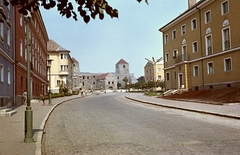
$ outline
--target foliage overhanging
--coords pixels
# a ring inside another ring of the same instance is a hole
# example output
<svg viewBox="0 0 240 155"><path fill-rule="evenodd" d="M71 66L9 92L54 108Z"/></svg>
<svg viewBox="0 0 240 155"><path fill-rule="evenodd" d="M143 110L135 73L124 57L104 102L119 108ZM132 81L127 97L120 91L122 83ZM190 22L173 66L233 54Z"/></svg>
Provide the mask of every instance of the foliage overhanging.
<svg viewBox="0 0 240 155"><path fill-rule="evenodd" d="M4 5L8 6L10 1L11 5L16 6L19 8L19 13L26 15L29 13L26 11L30 11L30 12L38 10L40 6L47 10L51 9L56 7L60 15L65 17L67 18L71 18L71 16L74 20L78 20L78 16L76 12L80 13L79 14L82 18L85 23L89 22L91 18L94 19L98 16L99 19L102 20L104 19L104 12L112 18L118 18L118 10L114 8L108 4L107 0L73 0L75 1L74 5L71 0L4 0ZM139 3L143 0L137 0ZM148 0L144 1L148 4ZM78 8L74 8L75 5Z"/></svg>

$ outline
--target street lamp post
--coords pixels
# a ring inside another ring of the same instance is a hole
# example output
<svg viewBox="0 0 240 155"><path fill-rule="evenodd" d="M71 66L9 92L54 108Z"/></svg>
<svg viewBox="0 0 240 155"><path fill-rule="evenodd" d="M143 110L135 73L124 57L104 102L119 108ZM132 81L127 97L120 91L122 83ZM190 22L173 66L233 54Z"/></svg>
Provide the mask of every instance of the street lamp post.
<svg viewBox="0 0 240 155"><path fill-rule="evenodd" d="M154 84L155 90L156 92L156 77L155 76L156 72L155 68L156 70L156 63L160 62L162 59L162 57L158 59L155 61L154 57L152 57L152 60L150 60L146 58L145 58L148 62L152 64L154 68L153 69L153 73L154 71L153 76Z"/></svg>
<svg viewBox="0 0 240 155"><path fill-rule="evenodd" d="M51 69L52 61L54 60L48 59L47 58L47 63L49 74L49 101L48 105L52 105L51 94Z"/></svg>
<svg viewBox="0 0 240 155"><path fill-rule="evenodd" d="M25 17L26 29L26 37L27 59L27 106L25 112L25 135L24 142L27 143L32 143L33 141L33 135L32 131L33 127L33 112L30 103L30 96L31 92L30 87L30 49L30 45L31 43L29 37L29 25L31 18L31 14L27 9L28 14L23 17Z"/></svg>

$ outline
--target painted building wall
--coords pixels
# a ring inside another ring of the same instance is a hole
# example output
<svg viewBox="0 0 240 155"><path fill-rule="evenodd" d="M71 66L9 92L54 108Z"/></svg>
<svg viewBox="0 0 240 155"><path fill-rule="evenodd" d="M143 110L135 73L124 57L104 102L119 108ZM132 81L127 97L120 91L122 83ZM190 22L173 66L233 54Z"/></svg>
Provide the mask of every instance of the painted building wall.
<svg viewBox="0 0 240 155"><path fill-rule="evenodd" d="M47 47L48 35L41 15L40 11L35 11L32 15L30 22L29 31L30 47L30 72L31 70L30 77L31 77L30 84L31 93L30 96L31 98L35 98L39 97L41 93L45 94L47 90L47 68L46 64L47 54ZM15 81L16 81L15 86L16 104L19 105L23 104L22 99L23 90L27 90L27 52L26 47L27 43L26 38L26 25L25 21L24 16L18 13L18 9L19 8L15 7L15 13L14 11L15 19L15 53L16 59L15 68L16 72Z"/></svg>
<svg viewBox="0 0 240 155"><path fill-rule="evenodd" d="M6 106L10 107L14 105L15 102L14 97L14 73L15 75L14 66L14 46L13 42L14 38L14 26L13 13L14 11L12 6L10 4L8 7L4 5L3 1L0 1L0 6L2 9L0 15L1 13L0 21L1 19L0 26L0 88L1 86L0 93L0 106Z"/></svg>
<svg viewBox="0 0 240 155"><path fill-rule="evenodd" d="M165 70L166 88L169 89L175 89L184 86L184 88L195 90L200 89L206 89L239 86L240 79L238 67L240 67L238 62L239 56L239 46L240 42L239 33L239 20L235 20L239 18L240 1L221 0L215 1L211 1L201 0L194 7L190 8L182 14L160 29L163 34L163 41ZM229 48L225 50L225 39L224 34L225 30L229 30ZM226 71L226 60L230 60L231 69ZM228 4L227 13L223 13L223 5L227 3ZM213 72L209 73L209 63L213 65ZM206 22L208 12L210 16L210 20ZM207 41L210 35L211 45L209 45L209 41ZM182 33L184 26L185 28L185 34Z"/></svg>
<svg viewBox="0 0 240 155"><path fill-rule="evenodd" d="M144 74L145 82L151 81L164 80L164 67L163 62L156 63L154 66L152 63L147 62L144 68Z"/></svg>
<svg viewBox="0 0 240 155"><path fill-rule="evenodd" d="M62 84L70 89L74 88L73 87L73 78L72 80L73 74L73 63L72 59L70 55L70 51L62 47L57 43L53 40L49 39L47 47L48 51L48 59L51 59L52 61L50 76L51 80L51 92L54 93L59 93L59 89ZM49 70L48 72L48 81L49 79Z"/></svg>

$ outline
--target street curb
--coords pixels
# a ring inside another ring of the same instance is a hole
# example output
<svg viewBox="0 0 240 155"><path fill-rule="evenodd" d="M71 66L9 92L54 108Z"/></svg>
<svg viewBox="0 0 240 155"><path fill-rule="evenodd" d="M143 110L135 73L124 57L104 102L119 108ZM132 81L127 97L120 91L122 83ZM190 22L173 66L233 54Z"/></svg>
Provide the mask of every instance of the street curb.
<svg viewBox="0 0 240 155"><path fill-rule="evenodd" d="M188 111L193 112L197 112L199 113L212 115L217 116L231 118L236 119L240 119L240 117L238 116L227 115L225 114L217 113L205 111L193 109L185 108L173 106L160 104L161 103L156 103L145 101L144 101L137 99L126 96L125 97L125 98L135 101L151 105L164 107L166 108L170 108L175 109Z"/></svg>
<svg viewBox="0 0 240 155"><path fill-rule="evenodd" d="M37 136L36 144L36 148L35 155L42 155L42 147L41 149L42 145L41 147L42 141L42 139L44 132L45 125L49 118L49 117L55 108L59 105L65 102L76 99L81 98L83 97L81 95L80 97L70 98L72 99L67 99L56 104L52 107L43 120L41 125L39 129L40 129L40 130Z"/></svg>

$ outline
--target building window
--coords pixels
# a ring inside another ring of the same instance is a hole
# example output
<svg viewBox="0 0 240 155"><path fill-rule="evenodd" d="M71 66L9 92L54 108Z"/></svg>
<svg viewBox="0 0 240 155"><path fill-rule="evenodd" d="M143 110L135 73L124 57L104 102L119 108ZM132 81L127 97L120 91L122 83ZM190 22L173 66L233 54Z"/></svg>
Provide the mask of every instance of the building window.
<svg viewBox="0 0 240 155"><path fill-rule="evenodd" d="M161 75L158 75L158 80L161 80Z"/></svg>
<svg viewBox="0 0 240 155"><path fill-rule="evenodd" d="M4 38L4 26L3 22L0 22L0 34L1 38Z"/></svg>
<svg viewBox="0 0 240 155"><path fill-rule="evenodd" d="M24 52L25 57L25 61L27 61L27 43L25 38L25 46L26 44L25 49L25 54Z"/></svg>
<svg viewBox="0 0 240 155"><path fill-rule="evenodd" d="M123 65L123 68L125 68L125 65Z"/></svg>
<svg viewBox="0 0 240 155"><path fill-rule="evenodd" d="M165 61L168 62L169 61L169 57L167 52L165 55Z"/></svg>
<svg viewBox="0 0 240 155"><path fill-rule="evenodd" d="M61 71L67 71L68 69L68 65L61 65L60 68L61 66Z"/></svg>
<svg viewBox="0 0 240 155"><path fill-rule="evenodd" d="M184 35L186 34L186 25L182 25L181 28L181 34Z"/></svg>
<svg viewBox="0 0 240 155"><path fill-rule="evenodd" d="M229 8L228 1L224 1L221 5L222 15L223 15L229 12Z"/></svg>
<svg viewBox="0 0 240 155"><path fill-rule="evenodd" d="M11 6L10 3L7 7L10 13Z"/></svg>
<svg viewBox="0 0 240 155"><path fill-rule="evenodd" d="M169 81L170 79L170 73L168 73L170 72L166 73L166 80Z"/></svg>
<svg viewBox="0 0 240 155"><path fill-rule="evenodd" d="M35 65L34 60L35 62L34 55L32 58L32 66L34 69ZM41 69L42 69L42 68L41 67Z"/></svg>
<svg viewBox="0 0 240 155"><path fill-rule="evenodd" d="M173 30L172 33L172 40L176 39L176 30Z"/></svg>
<svg viewBox="0 0 240 155"><path fill-rule="evenodd" d="M210 22L211 20L211 11L207 11L205 14L205 24Z"/></svg>
<svg viewBox="0 0 240 155"><path fill-rule="evenodd" d="M19 46L20 50L20 55L22 58L23 52L23 43L21 39L20 42L20 48Z"/></svg>
<svg viewBox="0 0 240 155"><path fill-rule="evenodd" d="M197 66L193 66L193 73L194 77L195 77L199 75L198 71L199 73L199 67Z"/></svg>
<svg viewBox="0 0 240 155"><path fill-rule="evenodd" d="M114 81L112 81L112 84L114 84Z"/></svg>
<svg viewBox="0 0 240 155"><path fill-rule="evenodd" d="M213 36L210 35L206 36L206 55L210 55L213 54L212 41L212 37Z"/></svg>
<svg viewBox="0 0 240 155"><path fill-rule="evenodd" d="M194 53L198 51L198 47L197 42L193 42L192 45L192 52Z"/></svg>
<svg viewBox="0 0 240 155"><path fill-rule="evenodd" d="M158 68L158 72L161 72L163 70L160 68Z"/></svg>
<svg viewBox="0 0 240 155"><path fill-rule="evenodd" d="M61 59L67 59L67 57L68 59L67 54L61 54Z"/></svg>
<svg viewBox="0 0 240 155"><path fill-rule="evenodd" d="M60 85L60 80L57 80L57 87L61 86Z"/></svg>
<svg viewBox="0 0 240 155"><path fill-rule="evenodd" d="M225 30L224 28L222 32L223 38L223 50L229 50L230 48L230 32L229 28L225 28Z"/></svg>
<svg viewBox="0 0 240 155"><path fill-rule="evenodd" d="M224 61L224 71L231 71L232 69L232 62L231 58L225 58Z"/></svg>
<svg viewBox="0 0 240 155"><path fill-rule="evenodd" d="M174 72L174 80L178 79L177 78L177 75L175 70Z"/></svg>
<svg viewBox="0 0 240 155"><path fill-rule="evenodd" d="M23 87L23 77L21 76L20 86Z"/></svg>
<svg viewBox="0 0 240 155"><path fill-rule="evenodd" d="M177 56L177 50L174 50L173 53L173 58L175 59Z"/></svg>
<svg viewBox="0 0 240 155"><path fill-rule="evenodd" d="M195 30L197 26L196 19L193 19L191 22L191 29L194 30Z"/></svg>
<svg viewBox="0 0 240 155"><path fill-rule="evenodd" d="M87 79L89 79L89 76L87 76Z"/></svg>
<svg viewBox="0 0 240 155"><path fill-rule="evenodd" d="M11 34L10 36L10 27L8 25L7 30L7 43L10 47Z"/></svg>
<svg viewBox="0 0 240 155"><path fill-rule="evenodd" d="M209 74L213 74L214 72L213 62L208 62L207 65L207 73Z"/></svg>
<svg viewBox="0 0 240 155"><path fill-rule="evenodd" d="M168 34L166 34L165 37L165 44L168 43Z"/></svg>
<svg viewBox="0 0 240 155"><path fill-rule="evenodd" d="M0 66L0 82L4 82L4 67L1 63Z"/></svg>
<svg viewBox="0 0 240 155"><path fill-rule="evenodd" d="M19 20L20 26L22 26L22 20L23 22L22 14L20 14L20 19L19 17L20 22Z"/></svg>
<svg viewBox="0 0 240 155"><path fill-rule="evenodd" d="M182 45L182 61L186 61L187 59L187 49L185 48L187 48L185 44L183 47Z"/></svg>
<svg viewBox="0 0 240 155"><path fill-rule="evenodd" d="M108 81L108 84L110 84L110 81Z"/></svg>
<svg viewBox="0 0 240 155"><path fill-rule="evenodd" d="M11 82L10 77L10 69L8 69L8 75L7 73L8 79L8 83L10 86L10 80Z"/></svg>

